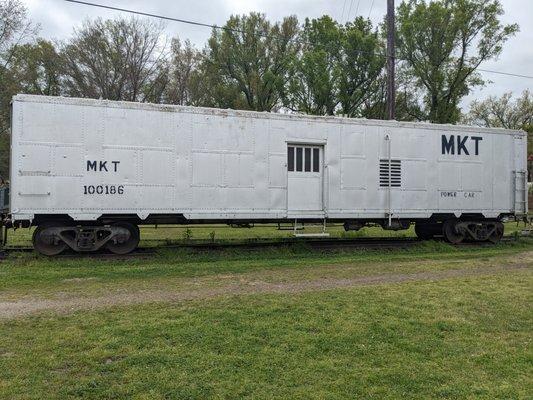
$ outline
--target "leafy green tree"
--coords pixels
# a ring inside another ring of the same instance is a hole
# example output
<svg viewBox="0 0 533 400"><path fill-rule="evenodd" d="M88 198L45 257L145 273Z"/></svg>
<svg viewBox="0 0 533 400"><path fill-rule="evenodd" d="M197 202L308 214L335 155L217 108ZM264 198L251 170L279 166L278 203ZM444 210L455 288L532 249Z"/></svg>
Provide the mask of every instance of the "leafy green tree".
<svg viewBox="0 0 533 400"><path fill-rule="evenodd" d="M318 19L306 20L299 39L303 44L300 54L293 58L288 86L284 92L284 105L294 111L317 115L335 115L339 101L339 82L342 41L344 35L343 28L328 16L324 16Z"/></svg>
<svg viewBox="0 0 533 400"><path fill-rule="evenodd" d="M17 46L13 50L12 62L9 71L12 81L17 83L17 92L22 93L57 96L61 94L61 59L53 43L39 38L35 43L29 43Z"/></svg>
<svg viewBox="0 0 533 400"><path fill-rule="evenodd" d="M384 51L383 43L380 40L377 30L373 30L371 22L361 17L357 17L353 23L348 23L345 27L345 36L343 42L343 52L340 63L341 75L340 73L339 97L341 108L341 113L348 116L355 117L361 116L360 108L365 100L371 97L374 92L379 89L378 85L379 83L378 79L382 72L386 59L383 55Z"/></svg>
<svg viewBox="0 0 533 400"><path fill-rule="evenodd" d="M301 33L302 50L294 62L290 81L284 97L285 106L293 110L309 114L332 115L339 113L354 117L362 115L361 106L372 97L375 92L381 90L378 81L384 67L383 45L376 30L374 30L370 21L358 16L355 21L343 26L334 21L328 15L318 19L306 20Z"/></svg>
<svg viewBox="0 0 533 400"><path fill-rule="evenodd" d="M398 87L396 94L396 120L401 121L420 121L423 113L417 100L416 94L409 82L405 83L401 79L397 79ZM361 116L368 119L376 119L380 120L387 119L387 87L386 76L382 75L375 84L375 88L372 92L370 96L366 98L361 106Z"/></svg>
<svg viewBox="0 0 533 400"><path fill-rule="evenodd" d="M232 80L219 75L218 67L210 62L207 57L205 50L203 53L203 60L196 71L192 71L189 83L190 101L190 105L202 107L209 107L225 109L251 109L240 87Z"/></svg>
<svg viewBox="0 0 533 400"><path fill-rule="evenodd" d="M296 40L299 28L297 19L293 17L287 17L280 23L270 23L263 14L252 13L244 16L231 16L225 25L223 29L213 31L204 54L205 60L202 66L202 78L204 82L209 84L203 100L205 105L220 106L261 111L270 111L280 106L281 95L288 79L288 72L299 45Z"/></svg>
<svg viewBox="0 0 533 400"><path fill-rule="evenodd" d="M503 44L518 31L518 25L504 25L499 21L504 9L498 0L406 0L398 7L397 20L399 57L404 61L403 68L416 79L415 83L424 94L421 106L423 113L422 118L438 123L456 123L460 118L459 102L474 87L484 83L476 70L482 62L496 57L501 53Z"/></svg>

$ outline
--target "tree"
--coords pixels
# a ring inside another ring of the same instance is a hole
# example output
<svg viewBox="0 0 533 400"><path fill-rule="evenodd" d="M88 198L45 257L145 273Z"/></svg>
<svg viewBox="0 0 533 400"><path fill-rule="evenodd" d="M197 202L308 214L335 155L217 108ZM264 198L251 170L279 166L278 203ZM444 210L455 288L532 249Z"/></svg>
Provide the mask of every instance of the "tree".
<svg viewBox="0 0 533 400"><path fill-rule="evenodd" d="M53 96L61 95L61 59L53 43L42 39L37 39L36 43L31 43L15 46L13 50L13 55L9 72L12 81L16 83L18 93L26 93Z"/></svg>
<svg viewBox="0 0 533 400"><path fill-rule="evenodd" d="M513 101L513 96L511 92L507 93L500 97L491 96L487 99L483 101L474 100L470 106L470 110L464 119L464 122L475 125L489 127L499 127L509 129L525 129L526 126L533 125L533 100L530 90L525 90L519 98Z"/></svg>
<svg viewBox="0 0 533 400"><path fill-rule="evenodd" d="M133 101L152 101L157 102L161 99L168 80L168 70L162 25L139 19L127 19L86 21L80 30L75 30L73 38L64 45L62 52L65 93L71 96Z"/></svg>
<svg viewBox="0 0 533 400"><path fill-rule="evenodd" d="M192 46L189 40L186 40L183 46L179 38L174 38L171 44L171 57L169 71L169 80L165 92L164 98L166 102L173 104L186 105L190 105L197 99L198 95L193 89L198 81L194 78L198 72L202 58L202 54Z"/></svg>
<svg viewBox="0 0 533 400"><path fill-rule="evenodd" d="M381 74L385 64L384 49L383 44L379 38L378 32L373 30L371 22L361 17L357 17L353 23L348 23L345 28L345 36L342 42L343 46L343 52L340 64L341 74L340 74L339 97L341 108L341 113L348 116L357 117L361 116L360 108L365 100L371 97L374 92L379 90L378 83L378 79Z"/></svg>
<svg viewBox="0 0 533 400"><path fill-rule="evenodd" d="M27 10L19 0L0 0L0 79L3 72L8 68L13 56L13 47L22 43L26 40L32 38L36 33L39 27L32 24L28 19L27 14Z"/></svg>
<svg viewBox="0 0 533 400"><path fill-rule="evenodd" d="M11 67L14 55L14 52L18 45L32 38L38 30L38 26L34 26L27 18L27 10L19 0L0 0L0 177L6 180L9 175L9 151L10 105L11 98L17 91L17 82L11 78Z"/></svg>
<svg viewBox="0 0 533 400"><path fill-rule="evenodd" d="M246 102L245 96L242 91L236 83L226 77L221 76L217 65L213 64L208 58L208 53L205 49L202 53L202 59L197 70L193 71L190 78L190 105L202 107L208 107L224 109L250 109Z"/></svg>
<svg viewBox="0 0 533 400"><path fill-rule="evenodd" d="M403 60L403 68L416 79L416 85L424 91L422 106L424 113L423 118L438 123L456 123L460 117L459 103L463 97L469 93L472 87L482 85L483 81L476 71L482 62L496 57L501 53L503 44L519 30L517 25L503 25L498 18L504 13L499 0L430 0L405 0L398 8L398 38L399 58Z"/></svg>
<svg viewBox="0 0 533 400"><path fill-rule="evenodd" d="M287 17L280 23L270 23L263 14L252 13L244 16L231 16L222 30L214 30L209 40L202 69L205 81L213 84L208 92L212 95L204 101L213 105L225 105L235 108L247 109L261 111L270 111L280 105L280 99L286 83L291 62L295 55L299 45L296 40L298 29L298 23L296 17Z"/></svg>
<svg viewBox="0 0 533 400"><path fill-rule="evenodd" d="M396 82L398 86L396 96L396 120L401 121L420 121L422 112L417 101L417 93L413 91L413 88L409 81L404 81L402 76L398 74ZM374 84L374 88L371 93L360 106L360 113L362 117L369 119L377 119L382 120L388 118L387 105L387 85L386 76L381 75Z"/></svg>
<svg viewBox="0 0 533 400"><path fill-rule="evenodd" d="M334 21L328 15L318 19L306 20L301 33L302 50L294 62L290 81L284 97L284 105L293 110L309 114L324 115L332 115L340 113L350 116L361 116L361 107L379 88L378 81L384 65L383 44L369 20L359 17L354 21L343 26Z"/></svg>
<svg viewBox="0 0 533 400"><path fill-rule="evenodd" d="M512 93L506 93L500 97L491 96L487 99L483 101L473 101L470 106L470 111L464 117L463 122L467 124L489 127L494 127L510 129L524 130L528 132L528 154L533 154L533 98L529 90L525 90L520 97L513 101Z"/></svg>
<svg viewBox="0 0 533 400"><path fill-rule="evenodd" d="M342 27L328 16L324 16L320 18L305 21L299 40L303 43L300 54L293 58L288 86L284 93L284 105L291 110L316 115L334 115L339 102L339 82L341 51L341 42L344 35Z"/></svg>

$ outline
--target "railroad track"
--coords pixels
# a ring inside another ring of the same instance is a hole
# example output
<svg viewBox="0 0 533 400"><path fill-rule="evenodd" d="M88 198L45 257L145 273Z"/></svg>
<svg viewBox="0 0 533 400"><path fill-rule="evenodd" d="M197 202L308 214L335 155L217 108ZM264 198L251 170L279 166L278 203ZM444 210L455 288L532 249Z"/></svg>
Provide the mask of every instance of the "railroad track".
<svg viewBox="0 0 533 400"><path fill-rule="evenodd" d="M253 251L269 248L276 248L302 246L315 250L363 249L378 249L387 250L407 248L424 243L418 238L385 238L373 237L371 238L353 238L349 239L335 238L329 238L303 239L299 238L279 240L268 240L224 242L188 242L141 247L128 255L117 255L104 250L94 253L80 253L68 252L56 257L63 258L100 258L127 259L152 256L162 250L185 249L196 251L218 251L235 249ZM14 247L7 247L0 251L0 258L4 258L10 254L17 253L30 253L35 251L32 247ZM472 247L493 246L489 242L474 243L465 242L454 246L457 247ZM512 237L504 237L501 242L511 242L517 240ZM439 239L435 241L444 241Z"/></svg>

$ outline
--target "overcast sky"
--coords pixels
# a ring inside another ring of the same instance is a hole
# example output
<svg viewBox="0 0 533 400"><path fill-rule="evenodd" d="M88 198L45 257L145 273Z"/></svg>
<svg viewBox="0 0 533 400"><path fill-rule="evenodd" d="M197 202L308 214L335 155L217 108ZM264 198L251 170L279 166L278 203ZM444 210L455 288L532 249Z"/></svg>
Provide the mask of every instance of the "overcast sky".
<svg viewBox="0 0 533 400"><path fill-rule="evenodd" d="M386 0L195 0L85 0L89 2L102 4L212 24L222 25L231 14L241 14L256 11L265 13L270 20L279 20L288 15L296 15L301 21L308 17L317 17L327 13L337 20L343 21L356 15L369 16L376 23L381 21L386 11ZM505 10L504 23L518 23L521 31L507 43L499 59L481 64L483 69L496 70L533 76L533 25L530 20L533 13L533 0L500 0ZM49 39L64 39L70 36L74 27L79 26L84 19L97 17L114 18L122 13L65 2L61 0L21 0L27 5L31 20L41 25L40 36ZM484 73L483 77L490 81L484 88L478 89L467 99L465 104L474 98L484 98L490 95L500 95L508 91L519 93L528 88L533 88L533 79L520 78ZM166 29L169 35L178 36L182 39L189 39L198 47L202 47L210 34L211 29L172 22L166 22Z"/></svg>

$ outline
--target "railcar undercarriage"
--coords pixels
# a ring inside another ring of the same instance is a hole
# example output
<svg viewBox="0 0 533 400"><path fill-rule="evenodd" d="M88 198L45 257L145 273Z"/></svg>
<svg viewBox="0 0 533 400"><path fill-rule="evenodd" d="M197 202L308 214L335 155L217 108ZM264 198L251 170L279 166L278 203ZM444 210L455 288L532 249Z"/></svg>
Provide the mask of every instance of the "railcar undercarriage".
<svg viewBox="0 0 533 400"><path fill-rule="evenodd" d="M37 220L33 238L33 245L36 251L44 255L51 256L59 255L68 249L82 253L94 252L105 249L115 254L127 254L136 249L140 240L140 231L138 225L147 223L122 216L122 218L114 220L108 217L92 223L79 223L61 218L56 220L48 218L44 220ZM416 236L422 240L430 240L436 238L443 238L449 243L458 244L464 241L477 242L489 242L496 243L500 241L504 233L504 224L498 220L491 220L459 219L448 218L443 220L397 220L391 225L388 220L364 220L332 221L328 222L343 222L345 231L356 231L366 226L380 226L385 229L394 230L407 230L413 223ZM217 221L224 222L233 227L251 227L250 223L245 224L241 222L237 223L229 221ZM200 221L186 221L189 225ZM30 224L20 224L20 226L27 226Z"/></svg>
<svg viewBox="0 0 533 400"><path fill-rule="evenodd" d="M51 256L58 255L69 248L77 252L95 252L105 247L108 250L115 254L128 254L137 248L140 238L140 232L138 226L130 223L121 221L110 225L96 226L70 226L52 222L46 223L37 227L33 235L33 245L36 251L44 255Z"/></svg>
<svg viewBox="0 0 533 400"><path fill-rule="evenodd" d="M502 222L498 221L479 221L457 220L452 219L441 222L434 223L430 222L419 222L415 224L415 232L418 238L425 240L430 240L436 237L444 237L445 240L453 244L458 244L464 241L484 242L487 241L494 243L498 243L502 238L504 233L504 226Z"/></svg>

